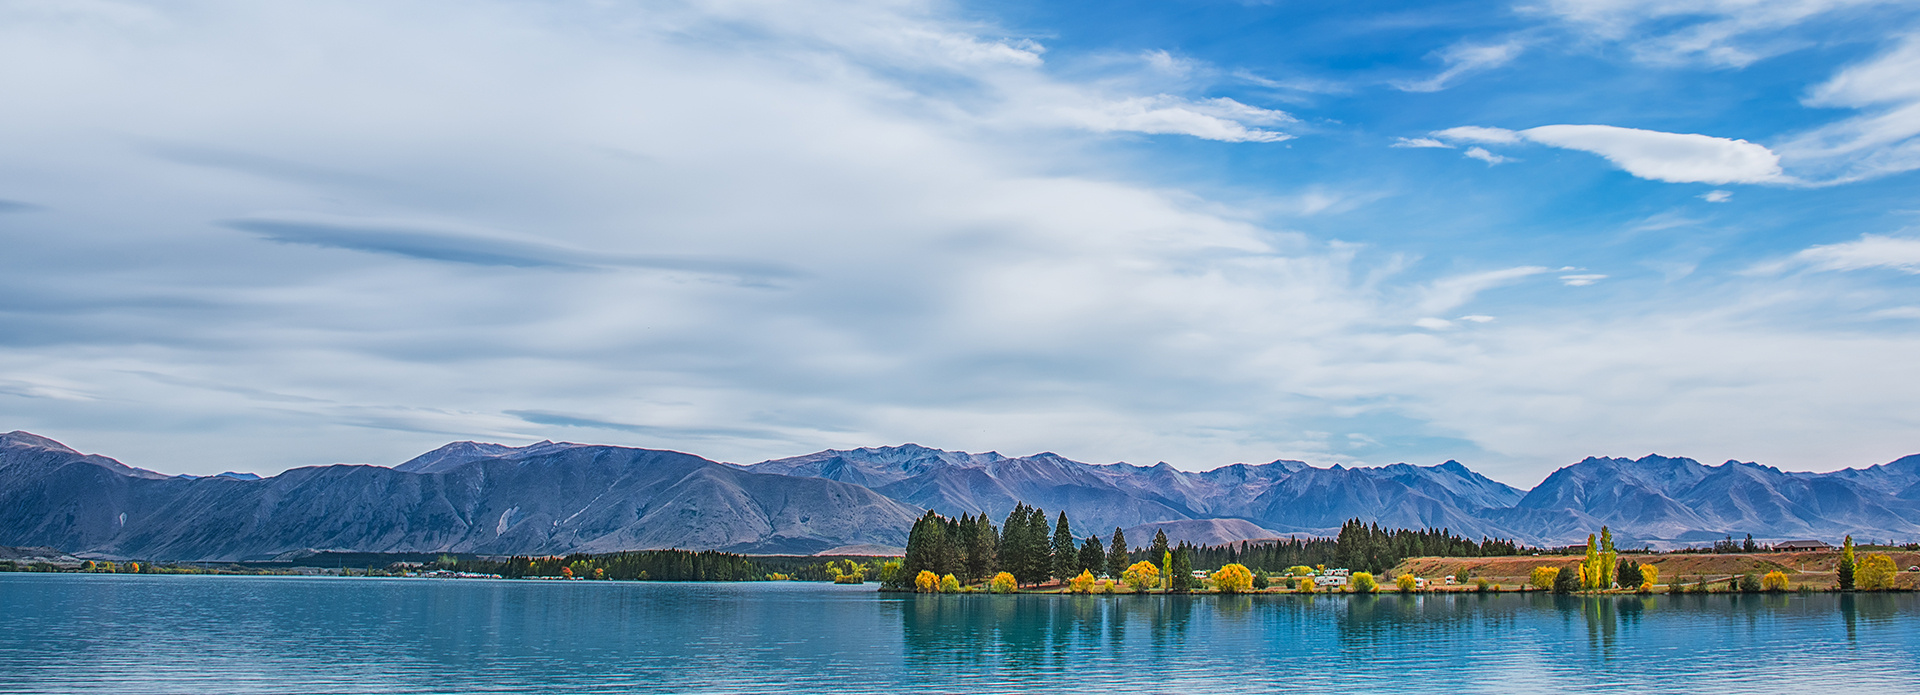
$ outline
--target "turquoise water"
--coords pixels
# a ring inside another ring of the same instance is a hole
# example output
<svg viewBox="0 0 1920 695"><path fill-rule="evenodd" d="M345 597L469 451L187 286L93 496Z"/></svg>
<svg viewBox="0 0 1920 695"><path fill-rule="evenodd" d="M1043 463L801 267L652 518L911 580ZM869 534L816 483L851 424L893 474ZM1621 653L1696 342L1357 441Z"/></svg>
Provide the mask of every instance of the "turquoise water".
<svg viewBox="0 0 1920 695"><path fill-rule="evenodd" d="M1920 602L1915 595L1707 596L1584 599L1541 596L1210 597L884 596L867 587L801 583L713 584L255 577L0 574L0 693L765 693L769 692L906 693L1053 692L1206 693L1278 692L1507 693L1520 691L1721 693L1849 691L1853 693L1920 693Z"/></svg>

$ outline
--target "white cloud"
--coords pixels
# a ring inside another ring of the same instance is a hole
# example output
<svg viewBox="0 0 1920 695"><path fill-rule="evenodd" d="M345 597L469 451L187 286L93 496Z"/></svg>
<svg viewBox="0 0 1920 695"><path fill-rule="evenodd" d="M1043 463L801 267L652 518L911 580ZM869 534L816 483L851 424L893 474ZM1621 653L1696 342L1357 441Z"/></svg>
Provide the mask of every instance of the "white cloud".
<svg viewBox="0 0 1920 695"><path fill-rule="evenodd" d="M1053 113L1059 121L1097 132L1135 132L1151 134L1175 134L1229 142L1277 142L1291 139L1292 135L1248 126L1293 122L1293 118L1284 112L1253 107L1231 99L1220 98L1197 101L1162 94L1153 96L1101 101L1091 101L1053 107Z"/></svg>
<svg viewBox="0 0 1920 695"><path fill-rule="evenodd" d="M1920 275L1920 238L1898 237L1865 234L1858 240L1828 245L1817 245L1801 251L1785 261L1762 266L1762 271L1775 271L1789 267L1800 266L1819 271L1849 271L1873 269L1890 269Z"/></svg>
<svg viewBox="0 0 1920 695"><path fill-rule="evenodd" d="M1731 191L1721 190L1715 190L1698 196L1705 201L1712 203L1720 203L1727 202L1732 196Z"/></svg>
<svg viewBox="0 0 1920 695"><path fill-rule="evenodd" d="M1416 92L1435 92L1447 88L1460 77L1502 66L1510 62L1524 51L1524 45L1517 40L1494 44L1455 44L1437 54L1446 67L1442 72L1424 80L1396 82L1395 86L1403 91Z"/></svg>
<svg viewBox="0 0 1920 695"><path fill-rule="evenodd" d="M1496 165L1514 160L1507 157L1497 155L1489 151L1482 147L1475 146L1469 148L1463 153L1466 157L1483 161L1490 165Z"/></svg>
<svg viewBox="0 0 1920 695"><path fill-rule="evenodd" d="M1558 278L1567 286L1587 286L1592 285L1609 276L1602 274L1577 274L1561 276Z"/></svg>
<svg viewBox="0 0 1920 695"><path fill-rule="evenodd" d="M1456 327L1453 322L1443 319L1435 317L1422 317L1413 322L1415 326L1430 330L1446 330Z"/></svg>
<svg viewBox="0 0 1920 695"><path fill-rule="evenodd" d="M1453 146L1439 140L1428 138L1413 138L1399 137L1389 146L1399 148L1443 148L1452 149Z"/></svg>
<svg viewBox="0 0 1920 695"><path fill-rule="evenodd" d="M1855 8L1899 4L1902 0L1545 0L1522 7L1529 11L1554 17L1596 39L1622 44L1639 59L1655 63L1694 62L1741 68L1768 57L1804 46L1805 41L1780 35L1780 31Z"/></svg>
<svg viewBox="0 0 1920 695"><path fill-rule="evenodd" d="M1476 126L1460 126L1439 131L1435 131L1432 135L1443 140L1452 140L1492 144L1514 144L1522 141L1521 135L1515 131L1499 128Z"/></svg>
<svg viewBox="0 0 1920 695"><path fill-rule="evenodd" d="M1812 90L1806 100L1808 106L1858 109L1866 112L1797 135L1781 145L1782 156L1797 168L1817 172L1837 183L1920 169L1920 37L1906 37L1890 51L1846 69Z"/></svg>
<svg viewBox="0 0 1920 695"><path fill-rule="evenodd" d="M1467 315L1459 317L1459 320L1477 323L1488 323L1494 321L1496 317L1484 315Z"/></svg>
<svg viewBox="0 0 1920 695"><path fill-rule="evenodd" d="M1495 144L1513 144L1523 141L1598 154L1636 177L1667 182L1742 183L1789 182L1781 169L1778 156L1764 146L1743 140L1598 125L1547 125L1520 131L1472 126L1456 127L1432 133L1438 139ZM1476 147L1466 155L1496 164L1508 159Z"/></svg>
<svg viewBox="0 0 1920 695"><path fill-rule="evenodd" d="M1547 145L1590 152L1602 156L1634 176L1666 182L1739 183L1777 182L1783 179L1778 156L1763 146L1743 140L1597 125L1549 125L1521 132L1528 140Z"/></svg>
<svg viewBox="0 0 1920 695"><path fill-rule="evenodd" d="M1417 304L1420 310L1427 313L1437 313L1464 305L1482 292L1538 274L1549 272L1548 268L1533 266L1524 266L1483 272L1458 275L1443 278L1432 283L1426 288Z"/></svg>

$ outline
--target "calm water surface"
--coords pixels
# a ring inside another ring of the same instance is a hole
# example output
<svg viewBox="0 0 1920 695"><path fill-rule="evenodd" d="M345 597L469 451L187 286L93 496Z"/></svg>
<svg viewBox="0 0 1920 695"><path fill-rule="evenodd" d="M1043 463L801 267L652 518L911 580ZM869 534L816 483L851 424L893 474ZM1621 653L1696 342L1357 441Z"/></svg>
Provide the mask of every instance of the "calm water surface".
<svg viewBox="0 0 1920 695"><path fill-rule="evenodd" d="M1535 596L1207 597L897 596L862 587L799 583L714 584L106 575L0 574L0 693L756 693L779 692L903 693L1054 692L1219 693L1267 692L1506 693L1521 691L1734 693L1781 692L1920 693L1920 602L1915 595L1588 598Z"/></svg>

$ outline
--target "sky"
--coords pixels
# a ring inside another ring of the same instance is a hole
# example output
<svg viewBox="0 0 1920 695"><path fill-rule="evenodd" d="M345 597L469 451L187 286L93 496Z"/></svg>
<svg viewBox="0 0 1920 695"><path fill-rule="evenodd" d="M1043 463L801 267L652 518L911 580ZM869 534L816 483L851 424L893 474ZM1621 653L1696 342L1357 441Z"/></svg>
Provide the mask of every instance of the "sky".
<svg viewBox="0 0 1920 695"><path fill-rule="evenodd" d="M1669 455L1820 471L1877 464L1920 451L1920 23L1920 4L1887 0L1521 0L1517 2L710 0L705 2L344 0L330 2L3 0L0 19L0 431L26 430L163 473L263 472L346 461L392 465L455 439L524 444L544 439L674 449L741 463L835 448L900 444L1203 468L1290 458L1324 466L1457 461L1522 488L1585 456Z"/></svg>

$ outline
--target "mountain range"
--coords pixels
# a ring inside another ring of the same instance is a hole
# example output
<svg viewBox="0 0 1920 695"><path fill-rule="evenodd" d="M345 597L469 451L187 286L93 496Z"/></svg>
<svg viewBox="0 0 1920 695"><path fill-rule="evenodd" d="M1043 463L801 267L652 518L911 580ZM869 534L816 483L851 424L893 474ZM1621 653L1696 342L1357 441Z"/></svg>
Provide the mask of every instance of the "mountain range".
<svg viewBox="0 0 1920 695"><path fill-rule="evenodd" d="M1578 543L1604 523L1627 545L1673 546L1751 534L1758 540L1863 538L1906 539L1920 536L1920 454L1863 469L1814 474L1733 461L1712 467L1683 457L1590 458L1560 469L1530 491L1507 486L1451 461L1432 466L1321 467L1285 460L1188 472L1167 465L1087 464L1049 453L1021 457L948 451L914 445L830 451L745 465L721 463L678 452L550 442L521 447L457 441L393 467L343 464L292 469L270 478L237 473L205 477L169 476L76 451L50 439L15 431L0 437L0 545L49 546L92 556L190 560L260 559L303 550L549 554L677 547L755 553L871 552L878 547L901 547L914 518L924 510L1004 518L1018 502L1069 515L1078 534L1109 534L1118 527L1138 546L1162 529L1174 540L1215 543L1294 535L1327 535L1354 517L1387 527L1443 528L1464 536L1508 538L1543 547Z"/></svg>

